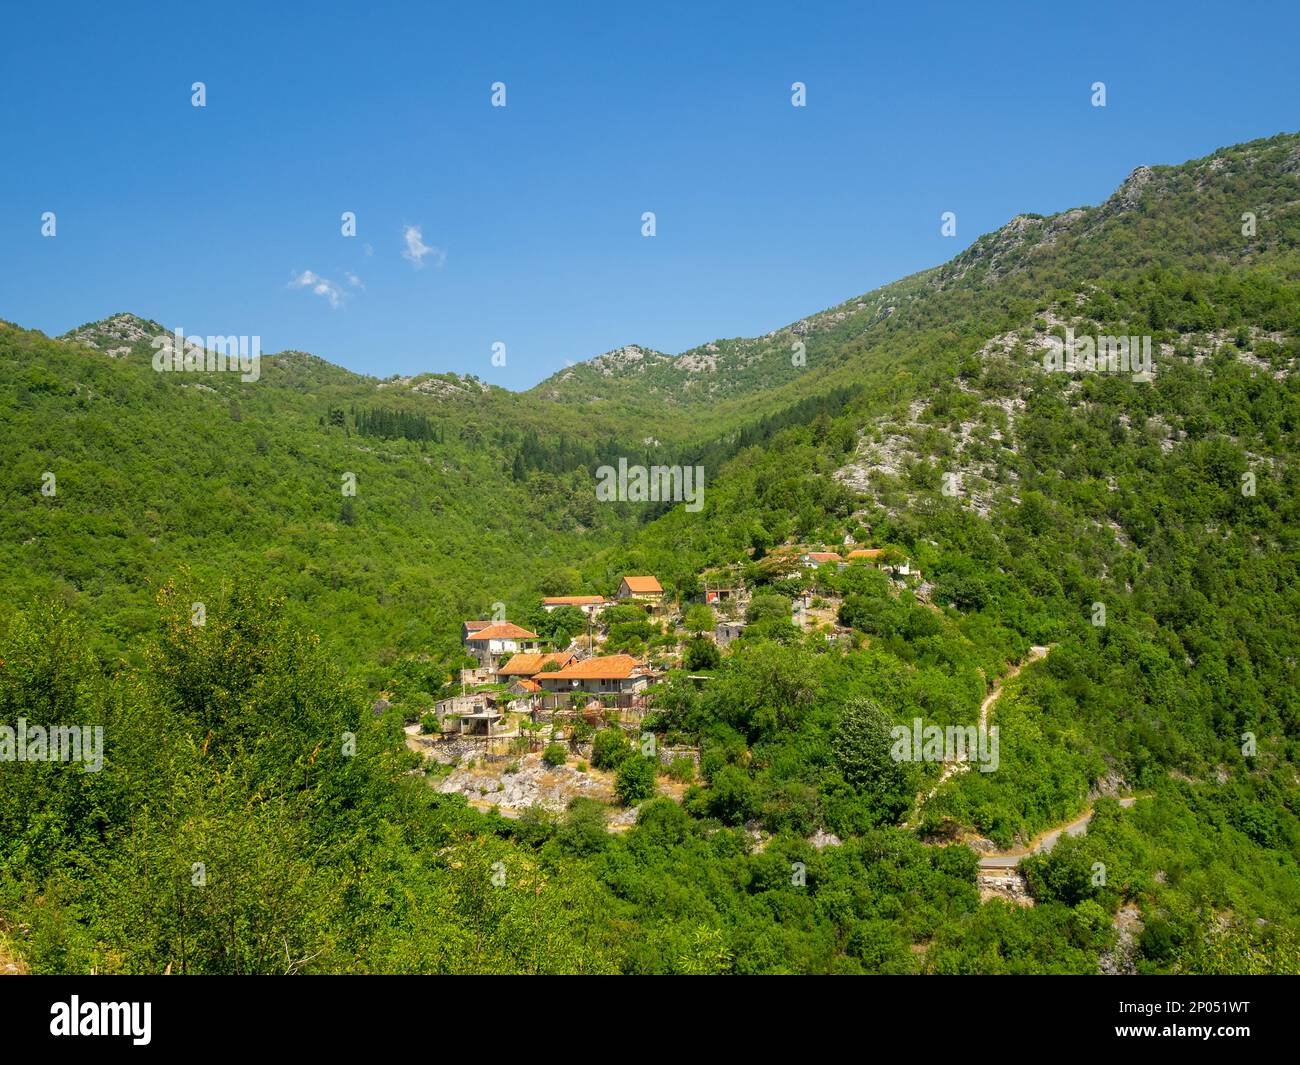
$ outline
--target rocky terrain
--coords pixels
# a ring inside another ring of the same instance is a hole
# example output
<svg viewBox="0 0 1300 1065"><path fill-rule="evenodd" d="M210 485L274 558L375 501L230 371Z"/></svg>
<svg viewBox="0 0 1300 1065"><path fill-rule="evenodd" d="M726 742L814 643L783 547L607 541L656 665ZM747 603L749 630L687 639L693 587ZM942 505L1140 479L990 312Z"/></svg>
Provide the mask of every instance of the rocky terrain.
<svg viewBox="0 0 1300 1065"><path fill-rule="evenodd" d="M518 812L533 805L554 812L562 812L576 798L587 798L610 803L614 803L613 774L590 768L580 771L574 763L551 767L543 763L539 754L525 754L514 763L496 764L484 762L459 766L436 785L442 793L462 793L473 804L501 807L502 812ZM505 771L514 766L514 772Z"/></svg>

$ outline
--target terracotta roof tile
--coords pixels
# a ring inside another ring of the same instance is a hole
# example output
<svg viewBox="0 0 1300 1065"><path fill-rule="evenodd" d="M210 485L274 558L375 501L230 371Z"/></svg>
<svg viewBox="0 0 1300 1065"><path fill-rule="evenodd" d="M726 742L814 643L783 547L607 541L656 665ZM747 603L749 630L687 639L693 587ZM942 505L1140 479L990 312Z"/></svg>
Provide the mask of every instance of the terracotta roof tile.
<svg viewBox="0 0 1300 1065"><path fill-rule="evenodd" d="M580 662L573 663L563 669L537 675L544 680L628 679L635 669L643 664L629 655L619 654L593 658Z"/></svg>
<svg viewBox="0 0 1300 1065"><path fill-rule="evenodd" d="M509 622L492 623L487 627L471 634L467 639L472 642L483 641L495 639L540 639L536 634Z"/></svg>
<svg viewBox="0 0 1300 1065"><path fill-rule="evenodd" d="M562 668L574 660L574 655L569 652L535 653L524 652L513 655L510 660L497 670L498 675L526 676L530 677L542 671L549 662L554 662Z"/></svg>

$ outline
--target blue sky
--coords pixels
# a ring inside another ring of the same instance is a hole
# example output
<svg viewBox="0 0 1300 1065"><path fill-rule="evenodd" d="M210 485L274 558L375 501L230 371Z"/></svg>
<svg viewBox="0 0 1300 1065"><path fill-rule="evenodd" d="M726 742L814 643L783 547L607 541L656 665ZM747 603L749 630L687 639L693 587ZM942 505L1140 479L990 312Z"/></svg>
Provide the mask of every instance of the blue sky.
<svg viewBox="0 0 1300 1065"><path fill-rule="evenodd" d="M1021 211L1048 213L1104 199L1136 164L1178 163L1225 145L1300 128L1300 5L1285 3L902 5L768 3L518 4L498 1L476 5L366 3L345 14L329 5L238 4L166 6L44 3L6 12L0 57L0 316L53 334L124 309L200 334L260 334L264 352L296 347L375 376L454 370L523 389L565 365L631 342L674 353L717 337L757 335L944 259ZM940 236L942 212L958 214L957 238ZM341 212L357 212L357 237L340 235ZM57 237L41 237L42 212L57 213ZM1091 107L1091 84L1106 82L1107 107ZM791 107L792 82L807 84L807 107ZM428 253L404 258L410 226ZM207 107L191 107L192 82L206 83ZM494 81L506 83L507 107L489 105ZM656 212L657 236L641 236L642 212ZM496 341L506 343L506 367L490 364Z"/></svg>

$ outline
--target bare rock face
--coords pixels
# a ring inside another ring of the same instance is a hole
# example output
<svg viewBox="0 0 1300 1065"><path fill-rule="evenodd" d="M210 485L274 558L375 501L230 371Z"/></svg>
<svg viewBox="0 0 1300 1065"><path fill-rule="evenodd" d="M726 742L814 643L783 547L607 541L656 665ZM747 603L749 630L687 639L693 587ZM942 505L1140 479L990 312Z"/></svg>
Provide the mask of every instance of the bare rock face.
<svg viewBox="0 0 1300 1065"><path fill-rule="evenodd" d="M511 810L521 810L534 805L556 812L565 810L574 798L590 798L607 802L613 798L609 784L593 775L568 764L552 767L546 766L536 754L521 757L518 770L512 773L462 767L456 769L439 783L438 790L445 793L461 793L470 801L485 802Z"/></svg>
<svg viewBox="0 0 1300 1065"><path fill-rule="evenodd" d="M976 882L982 904L996 898L1011 904L1027 908L1034 906L1034 900L1029 891L1026 879L1016 869L999 869L995 870L981 870L977 873Z"/></svg>
<svg viewBox="0 0 1300 1065"><path fill-rule="evenodd" d="M664 361L671 361L671 357L658 352L635 345L627 345L622 348L616 349L590 360L589 366L606 376L610 376L633 369L641 369L643 364Z"/></svg>
<svg viewBox="0 0 1300 1065"><path fill-rule="evenodd" d="M1118 200L1119 204L1126 208L1131 208L1137 205L1142 198L1144 191L1151 182L1153 177L1153 170L1147 166L1138 166L1125 180L1113 196L1111 200Z"/></svg>
<svg viewBox="0 0 1300 1065"><path fill-rule="evenodd" d="M819 829L813 836L809 838L809 843L816 849L820 850L830 846L840 846L842 841L835 834Z"/></svg>
<svg viewBox="0 0 1300 1065"><path fill-rule="evenodd" d="M1141 913L1137 906L1130 903L1123 906L1118 910L1113 922L1117 935L1115 945L1099 954L1098 969L1102 975L1135 975L1136 971L1137 936L1142 930Z"/></svg>
<svg viewBox="0 0 1300 1065"><path fill-rule="evenodd" d="M1300 145L1296 145L1288 154L1282 167L1283 173L1295 174L1300 175Z"/></svg>
<svg viewBox="0 0 1300 1065"><path fill-rule="evenodd" d="M378 387L397 387L406 388L415 393L445 399L458 399L476 396L489 392L492 386L472 375L463 375L449 373L441 375L424 375L413 377L399 377L389 382L382 382Z"/></svg>
<svg viewBox="0 0 1300 1065"><path fill-rule="evenodd" d="M1128 786L1122 774L1112 769L1096 781L1088 796L1090 800L1104 796L1117 797L1129 790Z"/></svg>
<svg viewBox="0 0 1300 1065"><path fill-rule="evenodd" d="M139 341L151 341L158 336L166 335L168 331L158 323L142 319L135 315L123 312L98 322L86 324L60 338L73 341L103 352L108 356L116 358L128 354Z"/></svg>

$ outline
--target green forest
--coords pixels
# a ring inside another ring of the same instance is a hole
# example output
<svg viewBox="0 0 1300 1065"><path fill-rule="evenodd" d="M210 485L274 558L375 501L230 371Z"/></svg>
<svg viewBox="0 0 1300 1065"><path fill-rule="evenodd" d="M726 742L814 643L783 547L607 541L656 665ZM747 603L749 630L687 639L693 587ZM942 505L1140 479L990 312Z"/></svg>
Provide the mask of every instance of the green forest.
<svg viewBox="0 0 1300 1065"><path fill-rule="evenodd" d="M110 356L124 323L164 328L126 314L56 337L0 322L0 719L103 727L104 769L0 760L0 956L33 973L226 973L1021 974L1105 972L1133 915L1132 972L1300 974L1300 474L1300 135L1286 135L1135 173L1106 203L1050 217L1022 216L950 261L760 339L731 339L605 373L583 364L519 394L451 374L374 380L295 351L266 357L260 377L153 373L147 339ZM504 613L559 648L584 627L576 612L543 613L541 595L613 594L623 574L654 574L686 615L680 635L629 608L610 616L611 646L665 664L644 728L662 746L697 748L700 763L676 794L655 796L656 769L617 733L596 732L592 763L618 772L620 807L639 807L627 831L609 832L606 807L590 799L510 818L439 791L402 729L457 686L463 620ZM965 725L1004 681L992 715L1002 737L998 771L954 774L889 757L890 727L914 720ZM615 460L705 466L704 508L596 500L593 471ZM1091 809L1087 831L1021 863L1033 906L982 897L972 836L1011 849ZM1150 336L1157 370L1149 382L1121 373L1044 371L1045 344L1069 336ZM696 606L707 575L721 571L752 589L743 635L719 654ZM872 565L782 566L791 549L854 543L910 561L924 581L893 582ZM792 601L835 601L838 638L790 623ZM1258 214L1258 234L1242 235L1242 210Z"/></svg>

